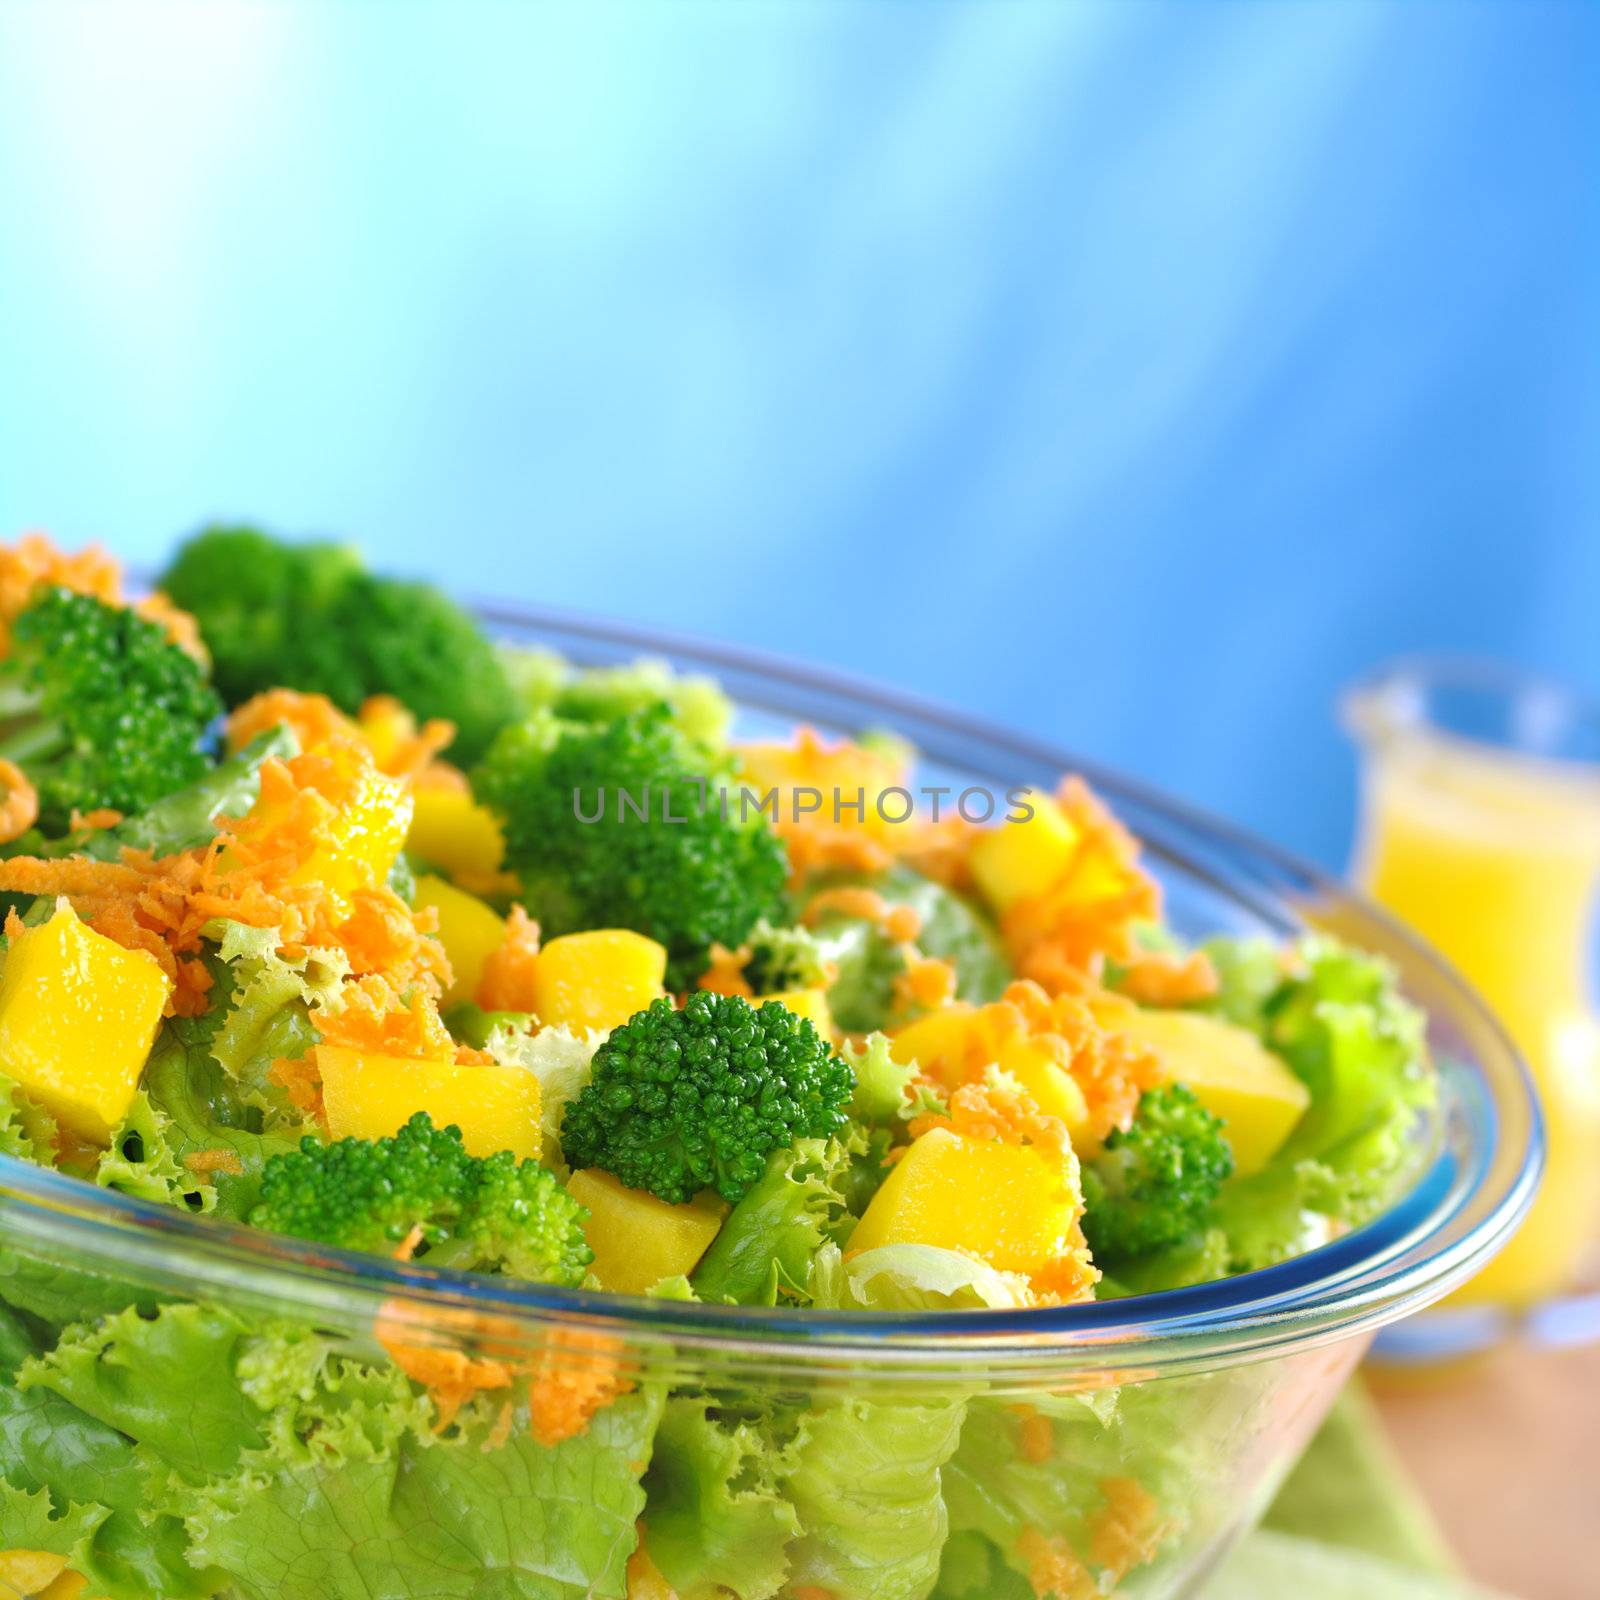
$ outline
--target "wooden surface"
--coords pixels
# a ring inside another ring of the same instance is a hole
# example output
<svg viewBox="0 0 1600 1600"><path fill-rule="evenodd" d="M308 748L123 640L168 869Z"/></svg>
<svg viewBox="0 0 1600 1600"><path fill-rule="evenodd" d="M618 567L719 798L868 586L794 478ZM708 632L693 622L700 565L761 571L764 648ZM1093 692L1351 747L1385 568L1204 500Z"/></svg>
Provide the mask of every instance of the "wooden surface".
<svg viewBox="0 0 1600 1600"><path fill-rule="evenodd" d="M1493 1590L1517 1600L1600 1600L1600 1346L1560 1351L1507 1350L1459 1372L1400 1384L1380 1373L1368 1374L1396 1447L1420 1483L1469 1576Z"/></svg>

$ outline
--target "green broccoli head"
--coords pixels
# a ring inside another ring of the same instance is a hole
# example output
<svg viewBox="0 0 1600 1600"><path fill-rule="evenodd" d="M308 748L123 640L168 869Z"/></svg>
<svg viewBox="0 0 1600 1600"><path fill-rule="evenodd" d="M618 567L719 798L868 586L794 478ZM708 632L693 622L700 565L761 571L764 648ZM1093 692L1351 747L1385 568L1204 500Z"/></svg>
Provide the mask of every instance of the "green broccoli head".
<svg viewBox="0 0 1600 1600"><path fill-rule="evenodd" d="M1136 1258L1181 1242L1195 1231L1234 1166L1221 1120L1205 1109L1186 1086L1171 1083L1143 1093L1131 1127L1108 1136L1102 1153L1083 1165L1084 1232L1095 1258L1103 1264Z"/></svg>
<svg viewBox="0 0 1600 1600"><path fill-rule="evenodd" d="M325 543L289 543L249 528L210 528L183 545L162 582L167 594L195 615L214 660L216 681L230 705L272 686L322 693L353 714L371 694L392 694L420 718L448 718L458 730L451 754L464 763L479 758L499 728L519 713L518 699L496 650L469 614L434 586L369 574L354 549Z"/></svg>
<svg viewBox="0 0 1600 1600"><path fill-rule="evenodd" d="M328 1144L308 1135L296 1150L270 1158L262 1175L259 1201L248 1218L254 1226L334 1246L390 1255L418 1228L422 1233L414 1259L452 1269L495 1273L570 1286L581 1284L592 1257L582 1233L588 1213L543 1166L505 1151L482 1159L466 1152L458 1127L436 1128L427 1113L419 1112L393 1137L370 1140L349 1137Z"/></svg>
<svg viewBox="0 0 1600 1600"><path fill-rule="evenodd" d="M769 1155L802 1139L824 1138L843 1126L855 1085L851 1070L807 1020L774 1003L757 1008L741 998L704 992L692 993L680 1011L664 998L614 1030L594 1055L590 1083L566 1106L561 1137L564 1156L575 1167L601 1166L631 1187L646 1189L670 1203L681 1203L707 1187L735 1203L762 1177Z"/></svg>
<svg viewBox="0 0 1600 1600"><path fill-rule="evenodd" d="M301 660L307 638L320 629L331 604L363 566L354 548L325 542L288 543L250 526L214 526L199 532L181 547L161 582L162 589L197 620L213 660L213 676L219 691L231 706L264 689L275 686L307 688L288 672L291 664Z"/></svg>
<svg viewBox="0 0 1600 1600"><path fill-rule="evenodd" d="M520 875L526 904L548 935L605 927L629 927L658 941L669 951L668 985L685 989L705 968L712 943L737 947L758 920L781 910L787 861L782 845L758 814L742 819L734 802L725 817L715 788L720 778L672 721L668 707L658 703L613 722L591 724L566 721L546 712L503 731L473 778L474 792L503 819L508 864Z"/></svg>
<svg viewBox="0 0 1600 1600"><path fill-rule="evenodd" d="M129 610L64 588L44 588L13 624L11 652L0 665L0 755L20 765L39 793L41 830L50 835L66 831L72 811L109 807L131 815L197 779L210 765L205 749L210 726L222 709L199 664L166 636L161 627Z"/></svg>

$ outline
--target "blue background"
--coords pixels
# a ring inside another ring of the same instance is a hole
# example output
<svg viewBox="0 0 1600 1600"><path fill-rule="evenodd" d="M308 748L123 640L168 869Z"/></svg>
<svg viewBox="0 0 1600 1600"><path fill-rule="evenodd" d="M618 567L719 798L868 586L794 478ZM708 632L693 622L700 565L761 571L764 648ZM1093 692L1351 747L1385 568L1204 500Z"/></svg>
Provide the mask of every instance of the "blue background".
<svg viewBox="0 0 1600 1600"><path fill-rule="evenodd" d="M1340 865L1352 810L1351 762L1330 710L1339 684L1390 652L1429 645L1487 650L1600 683L1600 5L1496 4L700 4L577 7L54 4L0 6L0 531L39 526L151 560L203 517L235 516L360 539L378 561L478 593L521 596L733 637L867 671L1062 739Z"/></svg>

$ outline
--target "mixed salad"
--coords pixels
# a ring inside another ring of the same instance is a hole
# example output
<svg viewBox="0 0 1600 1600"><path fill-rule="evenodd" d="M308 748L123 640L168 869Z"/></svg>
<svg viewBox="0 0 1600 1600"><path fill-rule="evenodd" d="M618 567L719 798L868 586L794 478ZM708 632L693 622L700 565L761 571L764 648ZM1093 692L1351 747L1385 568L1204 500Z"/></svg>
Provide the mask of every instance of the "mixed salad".
<svg viewBox="0 0 1600 1600"><path fill-rule="evenodd" d="M912 803L915 753L887 735L740 740L718 686L650 663L596 670L497 643L434 588L372 574L350 550L216 527L183 546L154 595L131 599L112 560L29 536L0 553L0 1151L126 1195L340 1251L620 1295L844 1313L1037 1308L1170 1289L1276 1264L1374 1216L1411 1180L1434 1091L1420 1022L1382 963L1331 939L1178 941L1133 839L1081 780L991 798L985 815ZM445 1349L398 1315L358 1336L238 1305L153 1292L8 1238L0 1211L0 1593L137 1600L612 1596L629 1600L904 1600L1110 1594L1183 1539L1196 1430L1158 1383L1001 1401L973 1390L876 1400L847 1392L762 1394L662 1378L595 1334Z"/></svg>

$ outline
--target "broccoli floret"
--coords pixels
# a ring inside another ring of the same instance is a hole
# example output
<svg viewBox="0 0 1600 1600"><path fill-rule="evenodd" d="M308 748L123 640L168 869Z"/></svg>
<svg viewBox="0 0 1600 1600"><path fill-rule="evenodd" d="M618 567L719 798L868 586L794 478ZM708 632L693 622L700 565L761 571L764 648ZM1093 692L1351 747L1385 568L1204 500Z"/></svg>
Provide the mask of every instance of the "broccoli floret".
<svg viewBox="0 0 1600 1600"><path fill-rule="evenodd" d="M598 722L616 720L664 701L669 706L674 723L695 746L707 751L724 751L733 717L733 704L715 681L702 675L677 676L666 662L646 657L626 666L590 668L579 671L557 692L552 708L558 716L576 721Z"/></svg>
<svg viewBox="0 0 1600 1600"><path fill-rule="evenodd" d="M1131 1127L1111 1133L1101 1154L1083 1165L1084 1233L1098 1262L1129 1260L1178 1243L1193 1233L1234 1166L1221 1120L1205 1109L1187 1087L1172 1083L1143 1093Z"/></svg>
<svg viewBox="0 0 1600 1600"><path fill-rule="evenodd" d="M683 990L705 969L713 942L736 948L759 919L782 908L787 864L782 845L758 814L742 817L732 800L724 817L716 786L721 779L672 722L667 706L660 703L611 723L571 723L545 712L502 732L473 778L474 791L503 821L508 865L520 875L525 903L549 936L593 928L628 927L657 940L669 950L668 985Z"/></svg>
<svg viewBox="0 0 1600 1600"><path fill-rule="evenodd" d="M289 543L250 527L214 526L197 533L181 547L161 582L164 592L195 617L212 656L214 681L230 706L268 687L309 688L285 673L291 663L301 660L304 640L322 627L330 607L348 582L363 569L359 554L351 547L329 543Z"/></svg>
<svg viewBox="0 0 1600 1600"><path fill-rule="evenodd" d="M42 590L13 623L11 652L0 665L0 755L21 766L39 794L39 828L48 835L67 830L72 812L106 807L133 814L198 778L209 766L205 740L221 707L198 662L168 639L161 627L129 610L62 587Z"/></svg>
<svg viewBox="0 0 1600 1600"><path fill-rule="evenodd" d="M677 1204L708 1187L735 1203L762 1177L769 1154L801 1139L825 1137L843 1126L854 1088L853 1072L807 1020L779 1005L753 1006L742 998L697 991L678 1010L664 998L614 1030L594 1054L590 1081L566 1108L561 1137L564 1156L575 1167L599 1166L630 1186L647 1190Z"/></svg>
<svg viewBox="0 0 1600 1600"><path fill-rule="evenodd" d="M420 718L446 718L457 726L452 758L467 763L480 757L498 729L519 713L519 703L496 650L469 614L434 586L368 574L354 550L331 544L289 544L252 529L222 528L206 530L184 545L162 582L168 594L196 616L215 663L216 681L231 705L275 685L324 694L351 714L372 694L392 694Z"/></svg>
<svg viewBox="0 0 1600 1600"><path fill-rule="evenodd" d="M581 1284L592 1256L582 1232L588 1213L543 1166L505 1150L484 1159L467 1153L458 1127L436 1128L427 1114L419 1111L395 1136L371 1140L350 1137L326 1144L308 1135L297 1150L269 1159L261 1180L260 1201L249 1216L253 1226L340 1247L391 1255L417 1228L422 1233L413 1258L456 1270L490 1272L571 1286Z"/></svg>

